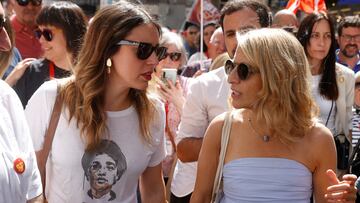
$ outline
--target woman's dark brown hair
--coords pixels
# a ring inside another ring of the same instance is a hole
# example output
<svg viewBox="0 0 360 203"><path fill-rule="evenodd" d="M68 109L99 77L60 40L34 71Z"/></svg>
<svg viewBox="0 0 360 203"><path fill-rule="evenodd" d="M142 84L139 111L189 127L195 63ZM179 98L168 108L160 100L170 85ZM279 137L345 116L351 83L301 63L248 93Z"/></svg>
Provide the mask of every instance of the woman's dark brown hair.
<svg viewBox="0 0 360 203"><path fill-rule="evenodd" d="M336 60L335 49L336 43L335 34L334 21L327 14L323 13L313 13L306 16L303 20L300 25L297 33L297 37L300 42L304 48L305 52L309 58L307 48L310 44L310 39L313 28L315 24L321 20L326 20L329 24L331 36L331 45L328 53L324 60L323 59L322 66L323 74L321 78L319 86L320 94L321 95L330 100L337 100L339 93L338 87L336 81L336 68L335 70Z"/></svg>

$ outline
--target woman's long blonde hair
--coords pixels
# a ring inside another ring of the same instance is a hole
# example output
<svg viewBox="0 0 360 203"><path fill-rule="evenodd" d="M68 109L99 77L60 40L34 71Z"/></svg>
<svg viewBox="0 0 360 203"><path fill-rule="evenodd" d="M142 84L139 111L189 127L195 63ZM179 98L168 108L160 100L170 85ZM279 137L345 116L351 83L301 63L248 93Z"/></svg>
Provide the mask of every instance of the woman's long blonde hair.
<svg viewBox="0 0 360 203"><path fill-rule="evenodd" d="M161 28L142 7L125 1L121 1L113 5L108 6L100 10L94 17L85 36L84 43L79 55L78 62L74 69L74 77L61 89L61 95L64 99L64 103L68 108L70 114L69 121L73 118L76 118L77 126L81 131L81 135L85 140L87 145L86 149L91 151L97 147L100 142L107 134L106 113L104 109L104 99L105 83L108 78L106 68L106 60L116 53L119 47L115 44L125 38L131 30L140 25L150 23L154 24L161 34ZM137 112L139 119L139 125L143 139L149 142L151 137L149 127L152 115L155 108L147 96L145 90L130 89L129 96L133 103Z"/></svg>
<svg viewBox="0 0 360 203"><path fill-rule="evenodd" d="M249 65L259 70L262 81L262 88L258 94L258 100L254 106L257 119L264 119L267 125L275 136L279 137L281 141L288 142L292 142L304 136L313 125L317 112L317 108L312 98L310 87L310 75L308 62L302 46L296 38L291 34L281 29L265 28L257 30L251 31L244 35L238 35L238 45L237 50L241 50L245 58L249 61Z"/></svg>

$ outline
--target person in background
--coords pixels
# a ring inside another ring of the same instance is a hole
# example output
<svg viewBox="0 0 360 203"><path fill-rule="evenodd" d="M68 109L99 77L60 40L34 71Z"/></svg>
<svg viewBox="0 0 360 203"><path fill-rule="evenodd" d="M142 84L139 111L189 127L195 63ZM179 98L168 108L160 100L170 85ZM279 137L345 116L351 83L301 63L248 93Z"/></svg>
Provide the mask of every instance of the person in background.
<svg viewBox="0 0 360 203"><path fill-rule="evenodd" d="M72 71L72 67L76 62L78 53L81 47L84 35L87 27L87 23L85 15L79 6L71 2L59 1L52 4L44 6L38 16L36 21L39 27L36 31L36 35L39 40L44 50L44 59L41 59L31 62L30 66L16 69L10 74L6 80L6 82L14 88L23 104L24 108L33 94L43 82L56 78L63 78L71 75Z"/></svg>
<svg viewBox="0 0 360 203"><path fill-rule="evenodd" d="M2 60L7 63L8 63L8 60L10 60L10 64L9 65L5 70L4 75L3 73L2 79L5 80L6 78L20 61L22 60L19 50L15 47L15 34L10 22L10 21L7 14L4 26L8 34L11 41L11 45L12 47L10 51L11 52L2 52L4 53L0 56L3 57L7 57L10 59L6 60ZM27 60L24 62L35 60L31 58ZM4 67L2 63L0 67Z"/></svg>
<svg viewBox="0 0 360 203"><path fill-rule="evenodd" d="M354 72L340 64L336 63L335 48L336 41L335 36L334 24L331 18L325 13L313 13L305 17L301 23L298 30L297 37L303 46L310 65L310 70L312 75L311 86L313 96L320 110L319 119L325 126L329 128L334 136L340 139L349 149L343 155L338 154L338 174L340 175L347 166L348 155L352 147L350 144L352 139L351 131L352 127L352 110L354 102Z"/></svg>
<svg viewBox="0 0 360 203"><path fill-rule="evenodd" d="M220 202L252 202L283 203L287 202L308 203L313 193L316 202L325 202L326 189L329 185L326 172L328 169L335 170L336 166L336 148L330 131L322 124L317 121L317 108L312 96L308 80L310 76L310 70L303 47L293 35L281 29L264 28L251 31L245 34L237 34L238 43L234 58L226 62L225 67L231 90L231 105L236 109L229 112L233 119L230 125L231 130L224 158L223 173L223 183L224 195ZM195 189L191 199L191 203L210 202L221 146L222 129L226 118L226 112L215 118L210 124L206 132L199 157Z"/></svg>
<svg viewBox="0 0 360 203"><path fill-rule="evenodd" d="M216 22L208 22L204 24L203 29L203 52L200 52L200 48L197 50L199 51L191 55L191 57L189 57L189 59L188 63L190 64L196 61L203 60L205 60L209 58L209 54L208 51L210 40L214 32L218 26ZM200 37L201 33L199 31L198 40L199 42L197 43L199 47L201 46L200 39L201 39Z"/></svg>
<svg viewBox="0 0 360 203"><path fill-rule="evenodd" d="M206 55L203 56L202 60L204 61L208 59L210 59L210 65L212 60L213 60L219 55L225 52L226 52L224 37L224 35L221 27L218 27L213 33L211 36L207 45L207 50ZM198 52L191 56L191 57L188 62L188 65L194 65L192 64L197 63L201 62L200 60L200 56L197 54L200 54L200 52Z"/></svg>
<svg viewBox="0 0 360 203"><path fill-rule="evenodd" d="M42 6L42 0L9 0L8 3L10 3L14 11L14 15L11 18L11 23L13 28L15 32L15 46L19 49L22 59L31 58L40 58L44 54L39 41L36 37L34 33L37 28L36 22L36 18L40 11Z"/></svg>
<svg viewBox="0 0 360 203"><path fill-rule="evenodd" d="M298 20L295 14L291 11L287 9L282 9L275 13L273 20L272 27L277 28L282 28L286 30L296 34L299 24Z"/></svg>
<svg viewBox="0 0 360 203"><path fill-rule="evenodd" d="M183 38L183 42L185 49L187 53L187 57L189 58L195 53L198 51L197 42L197 37L200 29L198 24L188 21L186 23L185 21L184 29L181 33L181 34Z"/></svg>
<svg viewBox="0 0 360 203"><path fill-rule="evenodd" d="M166 32L162 34L159 45L167 48L166 57L156 66L154 80L152 84L153 88L148 90L156 95L165 103L166 121L165 133L166 139L166 148L167 154L163 162L163 169L164 179L167 186L166 188L170 188L171 182L167 182L172 179L172 167L177 158L176 157L176 151L175 138L176 138L182 112L182 109L187 91L191 78L187 78L182 76L177 75L175 85L173 81L161 80L163 74L165 74L162 69L170 69L179 70L186 64L187 60L185 48L183 46L181 37L176 33L170 32Z"/></svg>
<svg viewBox="0 0 360 203"><path fill-rule="evenodd" d="M223 67L207 73L203 74L191 83L184 106L178 133L177 141L177 154L178 160L171 187L172 195L178 200L171 203L182 202L188 203L194 188L196 175L197 161L205 131L212 119L218 115L228 110L229 85L226 80L227 78ZM231 59L234 55L237 44L235 35L237 30L245 31L262 27L268 27L270 22L269 15L270 9L264 4L254 0L234 0L226 2L221 12L220 24L223 30L226 48Z"/></svg>
<svg viewBox="0 0 360 203"><path fill-rule="evenodd" d="M37 165L36 158L29 130L21 104L16 94L11 87L7 85L4 81L0 80L0 163L0 202L23 203L43 203L41 177ZM2 55L6 52L10 52L11 48L11 42L7 32L4 28L4 24L5 16L3 8L0 2L0 54ZM8 60L6 60L4 64L4 58L1 58L0 77L7 66Z"/></svg>
<svg viewBox="0 0 360 203"><path fill-rule="evenodd" d="M212 65L214 60L220 55L226 52L224 37L224 35L221 27L220 27L215 30L215 31L211 37L210 41L209 42L207 50L207 54L209 58L200 60L200 58L196 59L195 54L189 59L188 64L188 65L184 67L184 71L181 74L187 77L196 77L200 75L205 72L209 71ZM220 65L223 66L223 63Z"/></svg>
<svg viewBox="0 0 360 203"><path fill-rule="evenodd" d="M89 25L72 77L45 82L32 96L25 110L37 154L41 154L44 147L44 133L48 127L50 114L56 98L58 84L60 88L59 95L63 101L63 107L56 130L48 162L45 193L47 200L51 203L66 202L109 202L111 197L112 202L131 203L137 202L136 194L138 183L142 202L157 203L165 203L165 193L162 172L162 161L165 157L165 110L161 101L146 94L148 83L151 79L154 68L165 56L166 48L159 46L159 39L161 35L161 28L142 6L121 0L116 3L105 7L98 11ZM105 164L110 164L114 166L113 158L103 153L103 149L110 147L105 140L112 141L117 147L118 154L122 154L126 158L121 160L121 168L116 175L113 169L108 175L118 179L108 183L104 177L97 179L97 184L86 180L85 176L88 171L81 166L87 157L97 156L91 171L96 172L99 166ZM111 192L105 194L101 197L93 193L106 184L111 185Z"/></svg>
<svg viewBox="0 0 360 203"><path fill-rule="evenodd" d="M352 127L352 144L354 148L356 144L357 144L360 138L360 72L359 72L355 74L355 79L354 98L353 112Z"/></svg>
<svg viewBox="0 0 360 203"><path fill-rule="evenodd" d="M224 38L224 34L222 28L220 27L218 28L217 28L211 37L210 41L209 42L208 54L211 61L213 61L220 55L226 52L225 42Z"/></svg>
<svg viewBox="0 0 360 203"><path fill-rule="evenodd" d="M337 62L351 69L356 73L360 70L360 50L359 52L360 46L360 16L347 16L342 19L338 25L338 37L337 41L339 45L339 49L336 52L336 57Z"/></svg>

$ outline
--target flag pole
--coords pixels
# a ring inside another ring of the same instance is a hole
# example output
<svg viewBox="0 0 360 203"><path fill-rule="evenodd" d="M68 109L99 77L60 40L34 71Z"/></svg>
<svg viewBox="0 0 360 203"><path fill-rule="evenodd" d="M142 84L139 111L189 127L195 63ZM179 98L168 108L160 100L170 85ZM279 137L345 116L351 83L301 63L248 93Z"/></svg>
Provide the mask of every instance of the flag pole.
<svg viewBox="0 0 360 203"><path fill-rule="evenodd" d="M204 30L203 29L204 22L203 9L204 11L203 6L203 1L205 0L200 0L200 70L203 70L204 66L203 57L203 34Z"/></svg>

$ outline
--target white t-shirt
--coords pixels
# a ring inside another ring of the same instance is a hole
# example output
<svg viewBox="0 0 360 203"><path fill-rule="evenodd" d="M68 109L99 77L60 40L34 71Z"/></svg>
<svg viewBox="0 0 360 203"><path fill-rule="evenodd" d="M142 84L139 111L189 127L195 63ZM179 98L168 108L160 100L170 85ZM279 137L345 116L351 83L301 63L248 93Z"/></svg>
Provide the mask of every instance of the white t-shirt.
<svg viewBox="0 0 360 203"><path fill-rule="evenodd" d="M165 114L163 106L161 102L157 100L151 100L155 102L158 114L153 117L159 119L154 121L150 128L152 139L152 144L147 144L143 139L140 132L138 117L135 108L131 107L125 110L116 112L107 112L109 135L102 141L100 146L95 153L85 152L85 142L80 136L80 131L76 126L75 118L68 122L68 111L63 109L54 138L52 147L47 164L47 174L46 197L50 203L71 202L99 202L132 203L137 201L136 192L139 177L147 167L152 167L161 163L165 156L164 134L165 122ZM45 83L36 91L26 107L26 113L33 138L36 151L42 149L44 138L44 132L48 125L49 119L56 97L56 81L51 81ZM106 186L108 185L106 192L101 192Z"/></svg>
<svg viewBox="0 0 360 203"><path fill-rule="evenodd" d="M188 137L196 137L200 138L204 137L205 131L212 120L218 115L231 109L228 101L229 97L230 87L223 67L220 68L200 76L190 84L186 101L184 106L178 133L176 140L176 145L182 139ZM197 162L184 163L178 160L174 173L171 188L171 192L178 197L183 197L193 192L196 176L197 166Z"/></svg>
<svg viewBox="0 0 360 203"><path fill-rule="evenodd" d="M42 188L40 174L37 167L36 158L33 147L21 102L14 91L4 82L0 79L0 202L9 203L23 203L30 199L37 197L42 193ZM14 167L14 163L20 164L17 172L21 172L23 162L26 169L21 173L17 173Z"/></svg>
<svg viewBox="0 0 360 203"><path fill-rule="evenodd" d="M326 125L327 128L329 128L334 135L336 134L335 129L335 125L336 105L336 101L332 101L325 98L324 96L320 95L319 85L322 75L313 75L312 78L311 88L313 97L320 110L320 112L319 119L322 124ZM327 125L326 123L328 120Z"/></svg>

